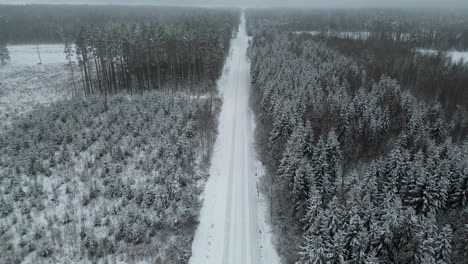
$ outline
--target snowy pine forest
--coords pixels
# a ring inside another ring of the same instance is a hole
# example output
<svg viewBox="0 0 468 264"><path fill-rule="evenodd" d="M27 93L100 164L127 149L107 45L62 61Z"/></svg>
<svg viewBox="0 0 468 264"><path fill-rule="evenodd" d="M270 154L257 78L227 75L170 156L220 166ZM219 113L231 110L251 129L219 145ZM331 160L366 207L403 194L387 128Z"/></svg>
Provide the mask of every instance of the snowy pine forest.
<svg viewBox="0 0 468 264"><path fill-rule="evenodd" d="M114 263L146 260L179 263L188 259L195 220L200 206L196 198L200 193L200 185L207 177L206 167L210 144L215 132L214 124L206 124L207 120L211 120L208 101L201 99L178 98L159 93L131 97L117 96L111 98L106 109L103 98L74 99L40 108L16 121L0 135L1 159L1 221L0 229L2 240L1 247L3 263L15 263L25 261L40 263L103 261Z"/></svg>
<svg viewBox="0 0 468 264"><path fill-rule="evenodd" d="M207 179L212 147L216 137L217 114L221 103L214 86L229 50L229 40L236 30L240 14L238 10L166 9L150 8L152 15L164 12L164 16L147 17L140 7L125 15L129 23L111 19L101 23L77 25L76 35L67 35L60 54L45 53L42 45L37 47L39 57L42 50L43 65L36 65L15 60L24 48L19 49L1 68L0 93L5 106L0 141L0 263L186 263L191 255L191 245L201 204L199 198ZM55 30L62 27L60 23L42 23L41 8L33 9L39 30ZM2 43L16 43L18 36L8 34L14 25L2 24ZM17 26L14 31L31 42L42 41ZM79 11L73 21L82 20L90 15ZM62 19L53 6L48 11L56 15L55 21ZM111 8L102 8L106 12L124 16ZM56 55L62 57L61 63L57 63ZM23 12L31 7L19 7Z"/></svg>
<svg viewBox="0 0 468 264"><path fill-rule="evenodd" d="M383 60L381 75L375 75L375 65L343 54L336 43L349 40L314 38L293 33L301 28L291 29L287 19L293 20L295 13L270 10L271 16L265 10L251 10L248 14L249 27L253 40L249 51L252 63L252 101L258 118L257 145L268 171L263 180L262 190L270 200L270 216L277 239L276 247L287 263L466 263L468 244L468 154L466 100L456 107L458 111L446 110L432 93L432 86L420 87L400 78L411 74L404 72L392 78L391 64ZM445 60L438 70L456 67L466 73L466 64L456 64ZM419 93L432 96L416 98L413 93L414 85ZM455 105L459 94L445 98ZM438 74L425 77L436 83ZM362 51L372 55L372 48ZM343 49L354 47L343 44ZM406 87L402 88L399 82L404 82ZM467 82L463 83L465 95ZM310 22L317 18L311 15Z"/></svg>
<svg viewBox="0 0 468 264"><path fill-rule="evenodd" d="M376 263L468 264L468 9L302 8L230 8L88 5L0 5L0 264L38 263L275 264Z"/></svg>

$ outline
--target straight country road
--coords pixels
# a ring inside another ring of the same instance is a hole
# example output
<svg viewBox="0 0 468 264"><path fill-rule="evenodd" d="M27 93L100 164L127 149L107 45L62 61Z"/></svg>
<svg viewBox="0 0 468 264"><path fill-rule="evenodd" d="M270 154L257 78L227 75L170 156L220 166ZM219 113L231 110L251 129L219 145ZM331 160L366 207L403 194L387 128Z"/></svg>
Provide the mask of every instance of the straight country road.
<svg viewBox="0 0 468 264"><path fill-rule="evenodd" d="M223 104L219 119L218 135L211 164L210 175L204 193L204 199L200 217L200 224L196 232L192 248L192 256L189 263L194 264L253 264L264 263L272 264L279 263L279 259L272 245L269 230L264 219L265 206L257 192L256 161L253 132L254 128L253 115L249 107L250 73L250 65L247 55L247 51L249 39L246 33L244 15L242 15L237 37L231 40L230 54L228 58L221 78L218 83L218 88L223 98Z"/></svg>

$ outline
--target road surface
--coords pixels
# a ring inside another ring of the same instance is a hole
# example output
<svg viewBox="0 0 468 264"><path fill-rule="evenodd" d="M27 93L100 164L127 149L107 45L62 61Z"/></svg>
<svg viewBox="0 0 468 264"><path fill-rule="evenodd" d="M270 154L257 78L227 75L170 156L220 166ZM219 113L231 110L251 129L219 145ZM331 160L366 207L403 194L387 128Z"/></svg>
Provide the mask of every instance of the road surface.
<svg viewBox="0 0 468 264"><path fill-rule="evenodd" d="M271 264L279 263L278 257L271 243L271 235L265 220L265 205L262 198L257 195L256 159L253 144L253 132L254 128L253 115L249 107L250 71L250 65L247 57L248 37L245 30L245 19L243 14L236 39L231 40L230 54L224 67L223 74L218 83L218 88L223 97L223 104L219 119L218 135L211 164L210 175L203 195L204 199L200 217L200 224L197 229L192 247L192 256L189 263L194 264L256 264L260 263Z"/></svg>

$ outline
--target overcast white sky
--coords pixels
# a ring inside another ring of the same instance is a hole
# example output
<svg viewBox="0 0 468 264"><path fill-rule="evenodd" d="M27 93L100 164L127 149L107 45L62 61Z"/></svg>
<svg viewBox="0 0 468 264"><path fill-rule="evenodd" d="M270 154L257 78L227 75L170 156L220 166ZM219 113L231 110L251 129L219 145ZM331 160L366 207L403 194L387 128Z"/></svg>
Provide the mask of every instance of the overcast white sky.
<svg viewBox="0 0 468 264"><path fill-rule="evenodd" d="M253 7L279 7L284 6L299 7L303 6L314 7L435 7L468 8L468 0L0 0L0 4L27 4L36 3L59 4L116 4L125 5L129 4L140 5L167 5L172 6L176 5L185 6L230 6Z"/></svg>

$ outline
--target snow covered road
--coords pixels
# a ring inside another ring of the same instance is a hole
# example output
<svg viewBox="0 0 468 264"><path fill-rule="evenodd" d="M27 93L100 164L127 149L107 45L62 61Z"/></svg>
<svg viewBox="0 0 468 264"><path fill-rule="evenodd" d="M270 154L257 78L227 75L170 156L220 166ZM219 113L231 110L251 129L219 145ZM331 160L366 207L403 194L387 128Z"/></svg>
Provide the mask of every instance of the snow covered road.
<svg viewBox="0 0 468 264"><path fill-rule="evenodd" d="M245 19L243 14L237 37L231 41L230 54L225 66L223 75L219 81L218 86L223 97L223 104L219 119L218 137L216 142L210 170L210 174L204 193L204 201L200 216L200 224L196 232L192 248L192 256L189 263L194 264L250 264L265 263L272 264L279 263L279 259L272 245L269 231L264 218L265 206L258 194L256 186L256 159L253 144L253 132L254 128L253 115L249 108L250 66L247 56L248 37L245 31Z"/></svg>

